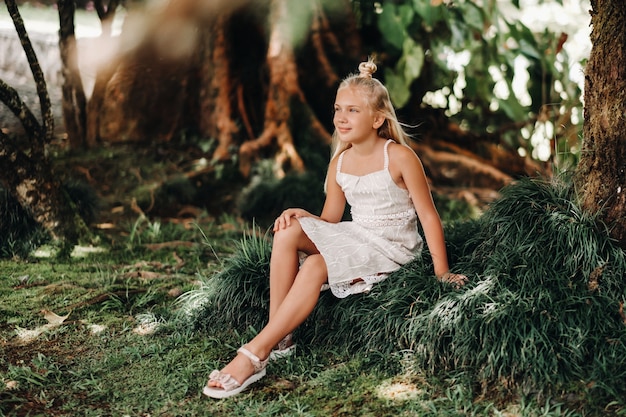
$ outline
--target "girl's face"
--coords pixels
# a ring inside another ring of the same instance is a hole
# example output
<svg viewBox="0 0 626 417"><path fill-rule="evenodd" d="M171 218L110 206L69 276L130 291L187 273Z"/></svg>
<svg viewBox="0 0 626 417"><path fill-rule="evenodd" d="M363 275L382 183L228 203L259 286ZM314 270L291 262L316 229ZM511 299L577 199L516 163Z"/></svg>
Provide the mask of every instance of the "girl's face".
<svg viewBox="0 0 626 417"><path fill-rule="evenodd" d="M352 143L359 143L371 138L378 138L377 129L384 123L384 118L381 113L374 112L368 104L360 90L356 88L347 87L338 90L334 107L334 112L333 123L338 136L341 141Z"/></svg>

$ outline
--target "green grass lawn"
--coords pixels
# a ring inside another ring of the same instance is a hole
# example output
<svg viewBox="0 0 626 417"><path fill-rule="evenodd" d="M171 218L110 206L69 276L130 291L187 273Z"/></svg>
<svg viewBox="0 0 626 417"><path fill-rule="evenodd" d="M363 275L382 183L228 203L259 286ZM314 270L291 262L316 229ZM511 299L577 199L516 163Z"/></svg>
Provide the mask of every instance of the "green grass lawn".
<svg viewBox="0 0 626 417"><path fill-rule="evenodd" d="M234 355L235 349L254 334L254 329L222 326L200 331L181 324L179 295L198 289L201 281L224 269L224 259L229 259L246 228L235 224L218 225L209 223L191 230L148 223L105 252L95 253L63 263L47 258L1 261L0 266L0 415L93 416L403 416L537 416L585 415L565 408L561 401L542 398L538 403L532 395L503 398L494 390L482 390L460 373L427 374L418 367L408 351L385 354L374 351L352 353L342 345L335 348L300 345L297 356L269 366L267 377L239 396L224 400L211 400L200 392L211 370L222 366ZM183 241L192 243L171 246L165 242Z"/></svg>
<svg viewBox="0 0 626 417"><path fill-rule="evenodd" d="M175 299L167 293L176 287L183 290L194 287L195 271L167 272L167 267L156 268L143 263L140 257L125 265L100 260L96 257L62 265L43 260L31 262L2 262L1 296L3 301L1 310L0 347L0 415L104 416L141 415L180 416L328 416L561 415L559 404L534 405L515 402L499 407L487 399L476 401L470 389L460 381L427 379L408 362L388 368L376 355L359 355L351 357L304 346L296 357L270 366L267 377L239 397L218 401L201 396L201 390L210 371L232 356L235 348L251 336L252 330L221 329L211 335L191 332L166 325L154 334L149 333L174 307ZM48 310L68 318L53 325L45 319L42 310ZM158 276L142 279L141 272L154 272ZM163 262L167 265L168 254L163 253ZM41 333L36 337L33 332L39 329Z"/></svg>

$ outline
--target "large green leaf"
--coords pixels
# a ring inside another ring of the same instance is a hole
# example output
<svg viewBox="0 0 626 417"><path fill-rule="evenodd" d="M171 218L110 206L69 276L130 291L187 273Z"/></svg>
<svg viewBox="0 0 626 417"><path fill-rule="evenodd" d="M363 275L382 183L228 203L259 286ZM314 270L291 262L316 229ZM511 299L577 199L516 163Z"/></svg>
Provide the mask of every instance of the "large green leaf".
<svg viewBox="0 0 626 417"><path fill-rule="evenodd" d="M398 75L393 69L386 68L384 72L385 76L385 80L391 99L393 103L396 108L402 108L408 101L410 97L410 90L405 82L405 77L402 75Z"/></svg>
<svg viewBox="0 0 626 417"><path fill-rule="evenodd" d="M485 20L482 9L480 8L472 2L465 2L462 15L464 21L468 26L481 32L483 31L485 24Z"/></svg>
<svg viewBox="0 0 626 417"><path fill-rule="evenodd" d="M445 10L443 4L435 6L432 5L430 0L413 0L413 7L415 11L421 18L425 29L430 32L435 25L444 18L445 13L444 12Z"/></svg>
<svg viewBox="0 0 626 417"><path fill-rule="evenodd" d="M408 88L412 82L420 76L424 63L424 50L422 46L410 38L406 38L403 44L403 55L400 62L403 67L403 72L405 80L405 84Z"/></svg>
<svg viewBox="0 0 626 417"><path fill-rule="evenodd" d="M500 107L511 120L525 120L528 115L528 110L523 107L519 102L515 95L512 92L507 99L499 99L498 102Z"/></svg>
<svg viewBox="0 0 626 417"><path fill-rule="evenodd" d="M400 50L407 35L405 28L411 23L414 13L413 9L407 4L398 6L390 3L385 3L378 20L378 27L382 34L385 40L395 47Z"/></svg>

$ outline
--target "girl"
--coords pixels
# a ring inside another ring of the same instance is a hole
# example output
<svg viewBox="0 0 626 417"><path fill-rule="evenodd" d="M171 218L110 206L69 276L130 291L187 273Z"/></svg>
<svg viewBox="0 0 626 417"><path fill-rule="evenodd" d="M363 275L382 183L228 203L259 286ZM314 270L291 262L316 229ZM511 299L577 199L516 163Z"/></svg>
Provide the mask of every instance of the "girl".
<svg viewBox="0 0 626 417"><path fill-rule="evenodd" d="M372 60L359 64L359 74L350 75L339 85L334 106L334 154L329 165L326 183L326 200L320 217L298 208L287 209L275 220L273 245L270 263L270 307L268 323L255 338L238 350L238 355L221 371L213 370L202 393L212 398L225 398L236 394L264 376L267 360L292 353L295 346L291 341L291 332L307 318L315 306L322 286L328 285L333 294L339 297L369 291L373 284L382 280L420 253L423 243L418 233L417 220L421 223L438 279L457 286L464 285L467 279L464 275L449 273L442 224L434 204L421 161L407 144L407 136L397 118L386 88L371 75L378 69ZM346 203L350 203L352 221L341 221Z"/></svg>

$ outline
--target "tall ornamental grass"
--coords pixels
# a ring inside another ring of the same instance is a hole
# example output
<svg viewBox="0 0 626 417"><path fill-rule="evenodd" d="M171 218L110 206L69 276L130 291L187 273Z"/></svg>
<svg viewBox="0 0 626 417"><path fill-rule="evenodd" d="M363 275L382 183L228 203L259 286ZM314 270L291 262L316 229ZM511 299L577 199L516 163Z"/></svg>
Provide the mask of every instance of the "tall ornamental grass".
<svg viewBox="0 0 626 417"><path fill-rule="evenodd" d="M337 300L329 291L322 293L316 309L295 334L299 345L355 353L374 353L388 355L400 351L411 351L419 366L433 374L447 371L464 372L482 386L497 386L529 392L544 392L580 383L610 400L624 398L626 391L626 321L622 309L626 296L626 253L610 240L606 229L594 215L585 214L577 204L571 183L523 179L503 189L501 197L479 219L446 225L446 238L453 271L468 274L470 283L459 289L438 282L433 275L428 251L393 274L369 293ZM271 236L257 233L242 238L237 253L225 261L221 272L203 279L203 288L185 295L182 300L188 323L201 331L224 327L260 329L267 321L269 259L271 251Z"/></svg>

